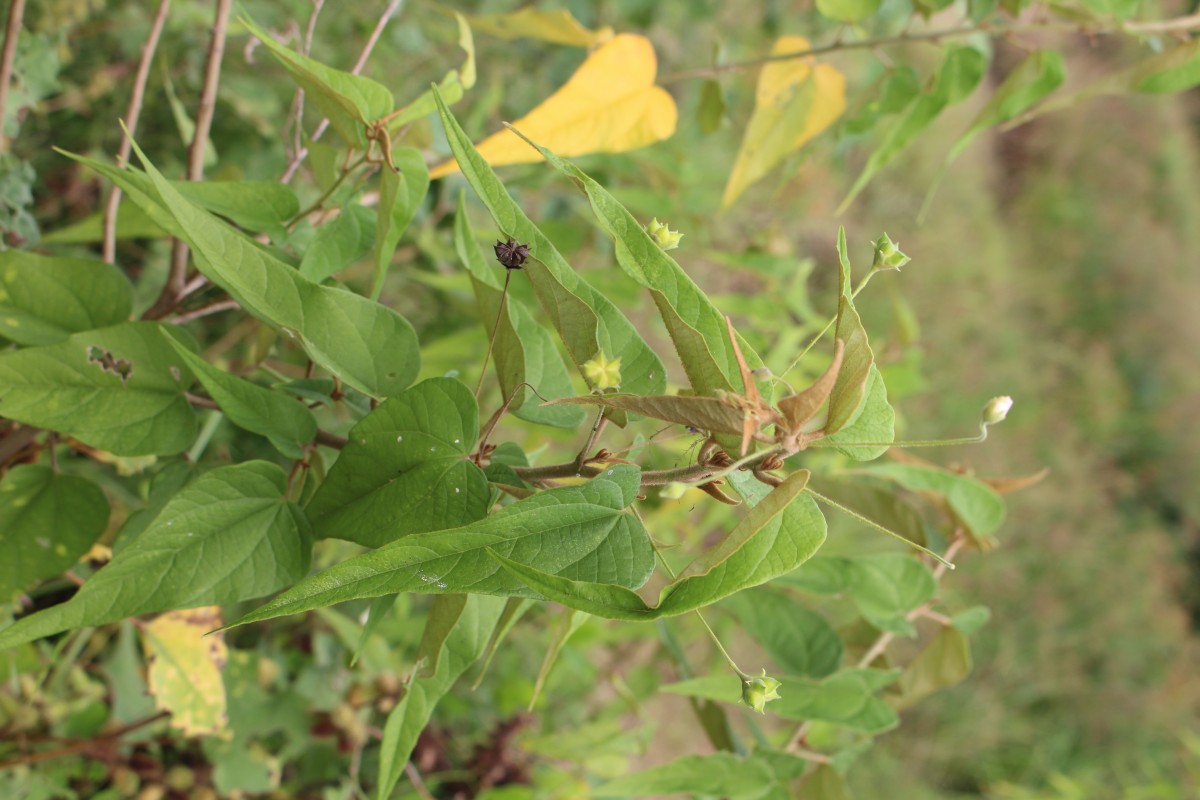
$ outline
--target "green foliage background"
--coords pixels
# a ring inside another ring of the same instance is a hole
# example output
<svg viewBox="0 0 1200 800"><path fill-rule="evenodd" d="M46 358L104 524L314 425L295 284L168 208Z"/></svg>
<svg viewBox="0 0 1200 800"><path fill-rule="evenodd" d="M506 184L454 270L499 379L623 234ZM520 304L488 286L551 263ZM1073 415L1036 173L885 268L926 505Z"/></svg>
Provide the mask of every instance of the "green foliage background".
<svg viewBox="0 0 1200 800"><path fill-rule="evenodd" d="M857 264L867 260L866 241L886 229L915 260L901 276L886 275L858 301L898 407L903 438L932 438L973 428L981 399L1004 393L1018 398L1014 413L985 446L937 453L939 463L967 462L981 475L1019 475L1050 468L1047 479L1009 499L1009 515L995 552L966 558L944 586L960 606L987 605L993 614L975 639L974 671L967 681L905 711L902 728L886 737L849 773L858 797L923 798L1191 797L1200 776L1196 623L1200 618L1198 504L1193 486L1200 456L1196 415L1200 236L1200 103L1195 88L1181 95L1105 98L977 139L942 180L922 225L915 218L945 154L984 101L977 97L951 109L839 217L834 212L868 153L854 133L793 157L727 212L718 213L721 192L750 107L752 78L726 78L730 120L705 136L695 123L700 92L681 92L679 135L631 155L578 158L579 164L639 216L666 218L683 233L688 268L723 310L753 320L741 332L773 363L806 339L799 325L825 318L836 272L832 233L844 223ZM29 66L31 93L48 98L22 117L2 188L17 231L53 231L95 210L100 183L49 147L92 156L115 151L120 134L112 110L124 104L122 65L135 64L148 19L144 4L47 1L32 9ZM636 632L588 623L564 647L543 691L549 696L582 698L545 711L547 730L575 728L579 742L530 739L533 752L570 758L592 750L599 775L623 765L651 766L703 745L703 735L690 726L661 726L647 742L623 739L588 719L582 699L597 681L613 679L613 662L645 645ZM800 33L801 5L626 2L564 4L586 22L643 32L656 42L663 72L695 61L696 42L723 41L732 59L761 55L782 33ZM471 327L471 289L444 243L419 224L407 241L413 266L390 274L383 296L418 328L427 347L422 379L456 368L474 386L479 332ZM293 91L282 72L244 63L238 39L227 58L212 141L219 160L209 177L273 180L286 166L277 135ZM480 82L456 113L474 140L537 103L574 70L580 51L477 36ZM640 324L652 314L633 281L612 267L611 244L587 221L586 201L542 164L504 172L526 211L583 274L603 274L607 293ZM163 79L189 108L198 91L210 12L204 3L179 3L160 47L171 54L140 124L139 143L165 174L181 173L183 148ZM366 72L402 97L414 96L460 60L450 19L434 5L413 3L389 27ZM513 637L497 655L482 697L446 695L439 724L469 739L478 705L509 715L522 709L534 690L525 664L540 661L556 621L535 610L536 639ZM348 694L359 685L333 659L339 621L321 611L334 633L313 634L313 660L287 700L260 712L282 731L300 706L335 716L341 706L326 687ZM355 3L321 17L312 55L346 67L375 21L377 9ZM1129 57L1120 45L1074 37L1061 44L1068 63L1084 74ZM251 16L272 28L307 18L308 3L245 2ZM857 553L880 544L846 521L835 521L824 554ZM266 449L223 425L209 446L224 459L243 461ZM699 533L721 529L723 513L699 507L662 518ZM165 243L140 240L121 252L151 270L167 263ZM660 665L643 663L605 691L637 693ZM551 431L503 427L530 449L570 440ZM96 702L82 683L72 693L63 672L57 698L84 708ZM708 656L690 617L677 634L699 660ZM382 655L366 650L361 658L377 684L389 680ZM682 697L640 711L645 718L687 713ZM419 123L410 134L420 143L443 147L435 127ZM325 745L308 752L314 775L338 755ZM152 302L160 275L138 282L138 309ZM419 633L392 621L386 636L415 646ZM718 633L747 649L730 617L717 616ZM936 64L937 49L908 45L905 57ZM1001 43L993 72L1018 60L1019 50ZM458 184L445 181L435 203L451 208ZM134 508L141 488L130 478L123 503ZM118 637L110 659L130 658ZM237 744L208 742L205 756Z"/></svg>

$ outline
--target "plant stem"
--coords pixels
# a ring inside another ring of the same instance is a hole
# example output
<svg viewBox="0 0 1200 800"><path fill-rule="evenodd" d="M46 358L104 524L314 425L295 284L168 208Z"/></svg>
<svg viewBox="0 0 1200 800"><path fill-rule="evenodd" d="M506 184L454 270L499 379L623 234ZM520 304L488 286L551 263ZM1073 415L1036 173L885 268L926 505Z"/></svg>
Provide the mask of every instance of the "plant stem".
<svg viewBox="0 0 1200 800"><path fill-rule="evenodd" d="M911 448L949 446L963 444L973 444L985 441L987 437L987 425L981 425L981 432L977 436L935 440L923 440L880 442L856 442L852 443L840 442L831 442L818 440L809 444L809 448L828 447L886 447Z"/></svg>
<svg viewBox="0 0 1200 800"><path fill-rule="evenodd" d="M106 734L102 734L92 738L75 741L64 747L20 756L0 763L0 770L23 765L27 765L71 755L97 747L100 741L117 739L131 732L165 718L171 714L167 711L162 711L150 717L129 724L116 729Z"/></svg>
<svg viewBox="0 0 1200 800"><path fill-rule="evenodd" d="M740 679L747 680L750 676L741 670L720 641L700 610L696 608L694 612L701 622L716 646L731 668ZM651 539L651 546L659 562L672 581L677 580L677 575L669 566L655 542ZM644 526L641 516L636 509L631 507L634 514Z"/></svg>
<svg viewBox="0 0 1200 800"><path fill-rule="evenodd" d="M352 69L351 74L358 75L364 67L388 22L402 4L403 0L391 0L383 12ZM301 148L293 157L279 181L285 184L289 183L301 164L308 156L307 148ZM320 123L310 138L310 142L315 142L321 138L330 125L328 118L324 118Z"/></svg>
<svg viewBox="0 0 1200 800"><path fill-rule="evenodd" d="M499 324L503 314L512 271L506 270L505 279L497 313L489 339L488 347L474 394L475 398L478 399L493 349L498 330Z"/></svg>
<svg viewBox="0 0 1200 800"><path fill-rule="evenodd" d="M954 565L942 556L923 546L909 540L898 533L887 528L859 513L807 487L803 491L815 499L841 511L869 526L903 542L913 548L925 553L950 569L954 569Z"/></svg>
<svg viewBox="0 0 1200 800"><path fill-rule="evenodd" d="M7 108L7 103L18 41L22 25L25 6L25 0L12 0L9 10L3 47L0 53L0 155L8 152L8 143L3 131L3 124Z"/></svg>
<svg viewBox="0 0 1200 800"><path fill-rule="evenodd" d="M128 134L120 139L116 162L118 169L125 169L130 155L132 140L136 134L151 65L170 7L170 0L161 0L151 26L147 39L142 48L129 103L124 120ZM122 195L120 187L113 184L106 199L103 220L102 259L109 264L115 263L116 230L119 206Z"/></svg>
<svg viewBox="0 0 1200 800"><path fill-rule="evenodd" d="M836 313L827 323L808 343L783 372L779 373L780 380L793 370L805 356L837 322L838 316ZM869 281L879 270L873 269L864 276L852 292L851 299L856 298L861 291L865 288Z"/></svg>
<svg viewBox="0 0 1200 800"><path fill-rule="evenodd" d="M711 78L776 62L785 61L850 50L871 49L892 45L963 37L978 34L993 36L1039 31L1079 31L1092 34L1123 33L1133 35L1192 31L1200 28L1200 14L1191 14L1166 20L1138 22L1123 22L1111 25L1089 25L1065 20L1061 21L994 23L971 24L912 33L904 32L900 34L856 41L835 41L829 44L789 52L711 66L677 71L660 77L659 84L666 84L696 78Z"/></svg>
<svg viewBox="0 0 1200 800"><path fill-rule="evenodd" d="M297 213L285 223L285 228L290 229L303 219L321 208L328 199L353 172L367 160L367 155L363 154L358 160L344 168L327 190L310 205Z"/></svg>
<svg viewBox="0 0 1200 800"><path fill-rule="evenodd" d="M214 23L206 63L204 81L196 117L195 131L188 151L187 181L198 181L203 179L204 158L215 109L216 96L226 39L228 19L233 0L217 0ZM151 320L163 318L180 300L185 286L188 261L188 246L182 241L177 239L173 247L169 274L163 289L153 306L143 314L143 319Z"/></svg>

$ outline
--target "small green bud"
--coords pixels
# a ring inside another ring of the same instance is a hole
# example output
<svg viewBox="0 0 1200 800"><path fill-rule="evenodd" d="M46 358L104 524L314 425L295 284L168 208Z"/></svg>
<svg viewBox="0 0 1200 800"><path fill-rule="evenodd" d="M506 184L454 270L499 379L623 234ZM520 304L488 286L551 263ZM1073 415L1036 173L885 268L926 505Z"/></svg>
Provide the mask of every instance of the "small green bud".
<svg viewBox="0 0 1200 800"><path fill-rule="evenodd" d="M872 269L876 271L891 270L898 270L912 260L899 250L897 245L884 232L875 243L874 259Z"/></svg>
<svg viewBox="0 0 1200 800"><path fill-rule="evenodd" d="M781 682L771 677L767 676L764 668L760 676L754 677L746 677L742 679L742 703L756 711L765 714L765 706L767 702L781 698L777 690L781 686Z"/></svg>
<svg viewBox="0 0 1200 800"><path fill-rule="evenodd" d="M610 359L601 351L597 356L583 364L583 370L585 375L594 388L601 391L611 388L619 388L621 380L620 370L621 364L621 358Z"/></svg>
<svg viewBox="0 0 1200 800"><path fill-rule="evenodd" d="M662 250L667 251L677 248L683 235L682 233L670 230L666 223L660 223L655 217L646 227L647 232L656 243Z"/></svg>
<svg viewBox="0 0 1200 800"><path fill-rule="evenodd" d="M1004 420L1013 405L1013 399L1009 396L999 396L991 399L985 406L981 414L981 421L984 426L988 426L996 424Z"/></svg>

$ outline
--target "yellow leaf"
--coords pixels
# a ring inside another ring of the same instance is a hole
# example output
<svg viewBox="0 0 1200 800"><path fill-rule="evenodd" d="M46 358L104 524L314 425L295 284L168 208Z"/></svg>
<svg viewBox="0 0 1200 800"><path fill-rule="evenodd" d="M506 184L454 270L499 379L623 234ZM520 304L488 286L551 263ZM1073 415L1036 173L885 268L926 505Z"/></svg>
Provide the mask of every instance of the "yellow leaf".
<svg viewBox="0 0 1200 800"><path fill-rule="evenodd" d="M835 121L845 110L845 77L834 67L827 64L816 64L812 58L800 58L767 63L760 73L756 94L756 104L724 193L722 208L730 206L747 187L767 174L784 158L801 147ZM773 55L807 50L810 45L806 38L787 35L777 40L771 51Z"/></svg>
<svg viewBox="0 0 1200 800"><path fill-rule="evenodd" d="M512 13L473 16L469 18L471 25L480 32L505 39L528 38L559 44L591 48L609 41L613 36L613 29L607 26L595 31L589 30L580 23L566 10L544 11L529 6Z"/></svg>
<svg viewBox="0 0 1200 800"><path fill-rule="evenodd" d="M171 724L186 735L214 735L227 739L232 737L227 725L226 695L221 672L227 658L227 651L222 634L204 635L222 624L219 607L213 606L165 613L145 626L144 638L148 661L148 686L158 709L171 712Z"/></svg>
<svg viewBox="0 0 1200 800"><path fill-rule="evenodd" d="M622 33L591 53L566 84L512 126L560 156L569 157L598 152L622 152L645 146L669 137L674 133L677 119L676 105L670 94L654 84L657 65L655 53L649 40L639 35ZM539 162L542 156L508 129L488 137L478 144L477 150L493 166ZM458 165L452 160L430 170L430 179L444 176L456 170Z"/></svg>

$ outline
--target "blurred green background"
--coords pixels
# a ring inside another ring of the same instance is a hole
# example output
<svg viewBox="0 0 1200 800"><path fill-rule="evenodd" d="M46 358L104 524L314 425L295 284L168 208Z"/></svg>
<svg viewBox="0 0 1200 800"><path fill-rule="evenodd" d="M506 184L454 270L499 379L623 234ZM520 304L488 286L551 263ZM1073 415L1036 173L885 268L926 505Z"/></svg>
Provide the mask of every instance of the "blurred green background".
<svg viewBox="0 0 1200 800"><path fill-rule="evenodd" d="M699 81L669 83L681 110L674 138L631 155L583 157L577 161L639 215L667 220L686 235L677 258L736 320L777 370L789 362L797 342L831 311L836 226L846 225L855 263L866 266L871 240L886 230L914 260L901 273L882 276L859 300L908 438L969 435L986 398L1005 393L1017 399L1009 419L984 445L920 453L942 464L964 464L986 477L1027 475L1048 467L1048 478L1009 498L1010 515L995 552L967 555L945 586L966 605L989 605L993 620L977 637L974 672L965 683L921 703L849 774L859 797L938 798L1200 797L1200 706L1200 540L1197 536L1200 387L1200 91L1165 97L1103 98L977 140L944 177L922 223L916 217L946 151L986 99L986 90L950 109L840 217L833 212L871 149L872 134L827 133L721 213L720 196L752 105L754 70L722 78L728 109L719 130L705 136L697 122ZM151 3L41 0L29 10L24 70L45 76L23 118L0 185L8 209L26 209L45 233L94 211L101 186L48 148L112 155L120 134L116 122L149 20ZM731 61L763 54L779 34L828 35L808 2L663 3L646 0L538 4L569 9L586 24L644 33L656 44L662 73L708 64L717 49ZM213 135L218 160L209 177L276 178L286 163L281 141L292 88L280 71L247 63L242 35L230 41ZM393 272L385 298L409 316L432 349L426 370L434 374L478 344L478 330L452 334L472 314L438 221L462 183L444 180L431 211L409 236L411 267ZM475 139L518 117L561 84L583 57L581 50L477 36L480 82L456 110ZM461 61L448 10L509 11L516 4L408 2L388 28L365 73L391 87L398 98L412 97ZM190 109L196 100L211 9L206 2L178 2L168 27L138 138L164 172L179 172L184 149L166 86ZM500 173L580 271L600 280L624 308L644 302L611 264L610 244L588 221L580 196L537 164ZM384 3L329 3L317 25L312 55L333 65L350 66ZM1135 56L1129 43L1066 34L1050 41L1066 54L1070 81L1110 71ZM879 69L874 55L857 51L829 59L848 75L850 118ZM261 23L279 32L308 19L309 2L250 0L243 5ZM153 299L162 244L123 244L124 262L147 271L146 299ZM996 43L990 79L992 87L1021 56L1021 40ZM926 72L937 62L937 47L910 45L887 53ZM445 143L433 125L417 125L410 140L444 154Z"/></svg>

